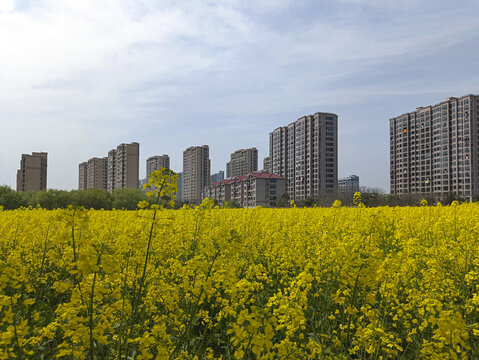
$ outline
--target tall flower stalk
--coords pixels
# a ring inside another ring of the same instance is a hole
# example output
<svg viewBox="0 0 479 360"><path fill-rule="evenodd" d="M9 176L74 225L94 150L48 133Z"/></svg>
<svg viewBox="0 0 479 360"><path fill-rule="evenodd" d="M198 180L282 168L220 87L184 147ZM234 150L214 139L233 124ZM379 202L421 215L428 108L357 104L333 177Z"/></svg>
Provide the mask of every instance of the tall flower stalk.
<svg viewBox="0 0 479 360"><path fill-rule="evenodd" d="M171 170L161 167L160 169L153 172L150 176L147 183L143 185L143 189L147 190L146 195L154 199L153 205L146 201L139 202L138 207L141 208L146 208L149 206L153 211L153 213L146 250L142 273L138 283L138 289L135 293L132 302L132 314L129 332L126 336L125 343L125 355L128 356L128 346L129 348L128 338L132 336L134 328L139 321L138 317L144 291L146 286L147 270L149 260L154 229L158 211L161 210L160 205L160 200L165 199L170 199L169 205L173 207L176 196L178 175Z"/></svg>

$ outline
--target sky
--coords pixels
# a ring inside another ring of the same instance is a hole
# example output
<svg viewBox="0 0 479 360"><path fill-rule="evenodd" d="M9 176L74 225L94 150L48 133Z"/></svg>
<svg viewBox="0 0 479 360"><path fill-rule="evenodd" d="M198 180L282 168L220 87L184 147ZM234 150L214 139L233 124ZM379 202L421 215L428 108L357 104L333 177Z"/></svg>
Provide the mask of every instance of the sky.
<svg viewBox="0 0 479 360"><path fill-rule="evenodd" d="M209 145L212 173L224 169L231 153L238 149L256 147L259 151L259 169L269 150L269 132L314 112L332 112L338 115L338 176L357 174L361 185L389 191L389 119L423 106L436 104L448 97L479 93L479 0L255 0L163 1L141 0L0 0L0 183L15 188L21 153L48 151L48 188L69 190L78 188L78 164L93 157L103 157L119 143L140 142L140 178L145 177L145 159L154 155L169 154L173 171L182 171L182 153L188 146Z"/></svg>

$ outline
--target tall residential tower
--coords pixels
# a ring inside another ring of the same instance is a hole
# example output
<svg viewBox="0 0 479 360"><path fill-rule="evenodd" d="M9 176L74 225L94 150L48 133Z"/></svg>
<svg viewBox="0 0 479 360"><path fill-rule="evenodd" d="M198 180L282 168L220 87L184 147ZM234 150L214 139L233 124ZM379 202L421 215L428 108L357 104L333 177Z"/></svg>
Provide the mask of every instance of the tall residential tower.
<svg viewBox="0 0 479 360"><path fill-rule="evenodd" d="M204 188L210 184L210 169L209 148L206 144L202 146L195 146L187 148L183 153L183 192L182 201L197 203L202 202L201 194Z"/></svg>
<svg viewBox="0 0 479 360"><path fill-rule="evenodd" d="M263 171L267 172L271 172L271 160L270 156L266 156L268 157L264 157L263 162Z"/></svg>
<svg viewBox="0 0 479 360"><path fill-rule="evenodd" d="M79 164L79 169L78 186L78 190L87 190L87 172L88 164L87 162L83 162Z"/></svg>
<svg viewBox="0 0 479 360"><path fill-rule="evenodd" d="M146 178L148 179L153 171L158 170L162 167L166 169L170 169L170 159L168 155L164 154L162 155L155 156L149 157L146 161Z"/></svg>
<svg viewBox="0 0 479 360"><path fill-rule="evenodd" d="M133 188L137 189L139 186L139 145L136 141L129 144L121 144L115 149L113 149L108 152L108 167L107 186L107 190L111 192L115 189L122 188Z"/></svg>
<svg viewBox="0 0 479 360"><path fill-rule="evenodd" d="M436 105L421 107L412 112L390 119L390 185L391 193L396 195L411 194L431 194L441 199L450 194L472 200L473 197L478 195L478 168L479 164L478 129L479 95L466 95L459 98L451 97Z"/></svg>
<svg viewBox="0 0 479 360"><path fill-rule="evenodd" d="M315 198L327 193L335 193L337 189L337 165L338 161L337 138L337 126L338 116L335 114L318 112L313 115L304 116L286 126L275 129L270 135L270 151L271 171L286 178L287 184L287 193L291 199L298 199Z"/></svg>
<svg viewBox="0 0 479 360"><path fill-rule="evenodd" d="M47 186L47 152L33 152L32 155L22 154L20 165L20 168L17 172L17 191L41 190L45 190Z"/></svg>
<svg viewBox="0 0 479 360"><path fill-rule="evenodd" d="M255 147L247 149L241 149L234 152L230 155L230 161L226 165L226 177L229 178L248 174L254 172L258 170L258 151Z"/></svg>

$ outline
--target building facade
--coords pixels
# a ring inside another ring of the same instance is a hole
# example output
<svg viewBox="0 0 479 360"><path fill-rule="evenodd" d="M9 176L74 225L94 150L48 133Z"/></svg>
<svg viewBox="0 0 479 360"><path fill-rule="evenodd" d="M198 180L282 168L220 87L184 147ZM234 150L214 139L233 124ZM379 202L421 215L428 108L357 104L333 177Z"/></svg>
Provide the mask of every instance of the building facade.
<svg viewBox="0 0 479 360"><path fill-rule="evenodd" d="M359 176L355 175L350 175L350 176L338 180L338 192L341 193L354 193L358 191L359 191Z"/></svg>
<svg viewBox="0 0 479 360"><path fill-rule="evenodd" d="M87 162L83 162L79 164L79 169L78 186L78 190L86 190L87 188L87 170L88 164Z"/></svg>
<svg viewBox="0 0 479 360"><path fill-rule="evenodd" d="M220 205L224 205L226 201L235 203L242 207L252 207L261 206L272 207L276 206L277 202L286 192L286 182L285 178L275 174L264 172L252 172L252 173L231 178L224 179L219 182L215 182L205 188L203 192L203 198L207 197L217 201Z"/></svg>
<svg viewBox="0 0 479 360"><path fill-rule="evenodd" d="M176 174L178 175L177 185L177 192L175 193L176 197L176 201L180 203L183 202L183 174L184 173L180 172Z"/></svg>
<svg viewBox="0 0 479 360"><path fill-rule="evenodd" d="M87 165L87 171L86 189L94 189L107 190L108 165L108 157L99 158L95 157L88 160Z"/></svg>
<svg viewBox="0 0 479 360"><path fill-rule="evenodd" d="M115 149L110 150L108 154L107 186L107 190L111 192L116 189L127 188L138 188L139 184L139 145L136 141L129 144L121 144Z"/></svg>
<svg viewBox="0 0 479 360"><path fill-rule="evenodd" d="M155 156L149 157L146 161L146 177L148 180L150 176L153 171L158 170L161 168L170 169L170 159L168 155L164 154L162 155Z"/></svg>
<svg viewBox="0 0 479 360"><path fill-rule="evenodd" d="M46 190L47 184L47 160L48 154L45 152L33 152L31 155L27 154L22 154L20 164L20 168L17 172L17 191Z"/></svg>
<svg viewBox="0 0 479 360"><path fill-rule="evenodd" d="M478 195L478 167L479 163L478 134L479 95L466 95L458 98L451 97L435 105L420 107L415 111L390 119L390 185L391 193L396 195L413 194L429 194L442 199L450 194L471 200Z"/></svg>
<svg viewBox="0 0 479 360"><path fill-rule="evenodd" d="M272 172L271 163L271 158L272 157L268 156L263 159L263 171L266 172Z"/></svg>
<svg viewBox="0 0 479 360"><path fill-rule="evenodd" d="M210 183L219 182L224 179L224 171L222 171L220 170L219 172L211 175L210 178Z"/></svg>
<svg viewBox="0 0 479 360"><path fill-rule="evenodd" d="M186 149L183 153L183 193L182 200L186 202L195 203L201 202L202 198L202 191L210 182L210 169L209 148L206 144L202 146L193 146Z"/></svg>
<svg viewBox="0 0 479 360"><path fill-rule="evenodd" d="M304 116L286 126L275 129L269 136L271 169L272 173L277 174L286 178L288 196L292 199L299 200L309 198L316 198L325 193L336 193L338 180L337 173L338 154L337 145L337 126L338 116L335 114L318 112L313 115Z"/></svg>
<svg viewBox="0 0 479 360"><path fill-rule="evenodd" d="M247 149L241 149L234 152L230 155L230 161L226 165L226 176L227 178L244 175L258 170L258 150L255 148L251 148Z"/></svg>

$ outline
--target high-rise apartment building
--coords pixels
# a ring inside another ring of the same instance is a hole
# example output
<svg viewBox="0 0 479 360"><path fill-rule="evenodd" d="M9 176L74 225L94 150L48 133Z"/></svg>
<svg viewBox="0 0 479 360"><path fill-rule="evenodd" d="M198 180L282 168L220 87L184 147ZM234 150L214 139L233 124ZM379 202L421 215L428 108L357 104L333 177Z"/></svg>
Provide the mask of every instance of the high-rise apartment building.
<svg viewBox="0 0 479 360"><path fill-rule="evenodd" d="M87 162L83 162L79 164L79 169L78 188L80 190L87 190L87 172L88 164Z"/></svg>
<svg viewBox="0 0 479 360"><path fill-rule="evenodd" d="M110 150L108 153L108 160L107 190L111 192L115 189L122 188L138 188L139 184L139 145L136 141L129 144L121 144L115 149Z"/></svg>
<svg viewBox="0 0 479 360"><path fill-rule="evenodd" d="M254 172L258 170L258 150L255 148L250 148L248 149L242 149L238 150L231 154L230 160L226 165L226 177L228 178L248 174Z"/></svg>
<svg viewBox="0 0 479 360"><path fill-rule="evenodd" d="M47 186L47 152L33 152L32 155L22 154L20 165L20 168L17 172L17 191L45 190Z"/></svg>
<svg viewBox="0 0 479 360"><path fill-rule="evenodd" d="M88 160L87 165L87 172L86 189L96 189L107 190L108 166L108 157L99 158L95 157Z"/></svg>
<svg viewBox="0 0 479 360"><path fill-rule="evenodd" d="M170 159L168 155L164 154L162 155L155 156L149 157L146 161L146 177L148 180L150 176L153 171L158 170L162 167L166 169L170 169Z"/></svg>
<svg viewBox="0 0 479 360"><path fill-rule="evenodd" d="M201 193L204 188L209 185L210 177L210 169L209 148L206 144L202 146L195 146L187 148L183 153L183 194L182 201L197 203L201 202Z"/></svg>
<svg viewBox="0 0 479 360"><path fill-rule="evenodd" d="M184 173L180 172L176 174L178 175L177 185L176 200L176 201L180 203L183 201L183 174Z"/></svg>
<svg viewBox="0 0 479 360"><path fill-rule="evenodd" d="M451 97L436 105L421 107L412 112L390 119L390 186L392 194L400 195L407 194L431 194L441 199L450 194L469 199L479 194L478 179L479 153L478 145L479 95L466 95L459 98Z"/></svg>
<svg viewBox="0 0 479 360"><path fill-rule="evenodd" d="M287 159L288 155L287 150L287 127L279 127L272 132L269 136L269 144L270 148L269 151L270 155L271 171L272 173L286 177L287 171Z"/></svg>
<svg viewBox="0 0 479 360"><path fill-rule="evenodd" d="M271 158L272 157L268 156L263 159L263 171L267 172L271 172L272 171L271 166Z"/></svg>
<svg viewBox="0 0 479 360"><path fill-rule="evenodd" d="M224 171L222 171L220 170L219 172L211 175L210 178L210 183L219 182L224 179Z"/></svg>
<svg viewBox="0 0 479 360"><path fill-rule="evenodd" d="M275 129L270 135L270 148L271 172L285 177L287 182L287 193L291 199L315 198L325 193L335 193L337 189L337 126L338 116L335 114L318 112L313 115L304 116L286 126Z"/></svg>

